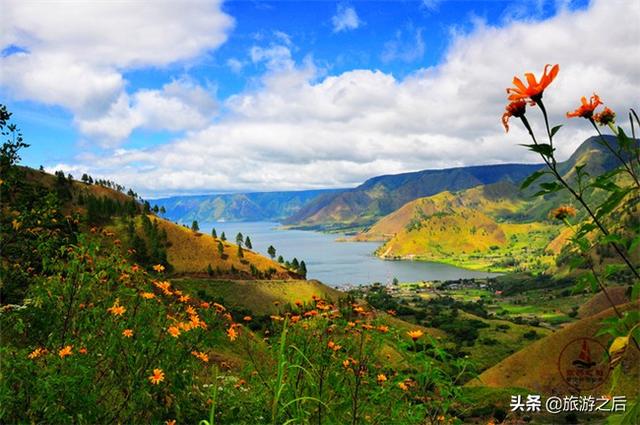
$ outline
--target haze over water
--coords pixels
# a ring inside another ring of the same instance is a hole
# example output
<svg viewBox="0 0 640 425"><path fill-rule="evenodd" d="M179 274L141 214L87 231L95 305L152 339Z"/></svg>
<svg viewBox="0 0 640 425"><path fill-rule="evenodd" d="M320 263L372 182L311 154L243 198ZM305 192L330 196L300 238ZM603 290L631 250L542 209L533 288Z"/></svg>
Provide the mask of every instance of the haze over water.
<svg viewBox="0 0 640 425"><path fill-rule="evenodd" d="M372 242L335 242L344 235L295 230L281 230L278 223L268 222L216 222L214 223L200 223L201 232L209 234L214 226L219 237L223 231L229 241L234 242L238 232L250 237L254 251L267 255L267 249L271 244L276 248L277 254L290 261L295 257L299 260L304 260L308 271L307 278L316 279L332 286L367 284L375 282L390 283L394 277L402 282L428 280L452 280L462 278L478 278L494 276L498 274L467 270L444 264L413 261L384 261L372 255L380 243Z"/></svg>

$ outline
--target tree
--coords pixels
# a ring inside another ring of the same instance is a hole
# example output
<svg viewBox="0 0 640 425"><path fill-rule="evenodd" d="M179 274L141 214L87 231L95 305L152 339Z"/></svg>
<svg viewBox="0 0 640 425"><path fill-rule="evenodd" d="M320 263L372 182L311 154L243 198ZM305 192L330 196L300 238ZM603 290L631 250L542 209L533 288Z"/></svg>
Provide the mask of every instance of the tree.
<svg viewBox="0 0 640 425"><path fill-rule="evenodd" d="M241 245L238 245L238 257L240 258L244 258L244 254L243 249Z"/></svg>
<svg viewBox="0 0 640 425"><path fill-rule="evenodd" d="M307 271L306 265L304 261L301 261L300 264L298 271L301 276L306 279Z"/></svg>
<svg viewBox="0 0 640 425"><path fill-rule="evenodd" d="M214 228L212 228L211 235L213 238L217 238L217 236L216 229Z"/></svg>
<svg viewBox="0 0 640 425"><path fill-rule="evenodd" d="M227 239L224 231L221 235L220 238L222 241L226 241Z"/></svg>
<svg viewBox="0 0 640 425"><path fill-rule="evenodd" d="M197 220L193 220L191 227L191 230L195 231L193 232L197 232L199 231L199 227L198 222Z"/></svg>
<svg viewBox="0 0 640 425"><path fill-rule="evenodd" d="M243 244L243 240L244 238L241 232L238 232L237 236L236 237L236 243L239 247L240 246Z"/></svg>
<svg viewBox="0 0 640 425"><path fill-rule="evenodd" d="M222 256L224 252L224 246L221 241L218 241L218 243L217 247L219 255Z"/></svg>
<svg viewBox="0 0 640 425"><path fill-rule="evenodd" d="M159 212L160 210L160 214L164 215L166 212L166 210L164 206L161 206Z"/></svg>
<svg viewBox="0 0 640 425"><path fill-rule="evenodd" d="M86 184L88 184L89 178L87 174L85 173L83 173L81 179L82 182Z"/></svg>
<svg viewBox="0 0 640 425"><path fill-rule="evenodd" d="M277 258L278 263L282 263L280 264L284 263L284 257L283 259L282 255L278 256L278 260Z"/></svg>
<svg viewBox="0 0 640 425"><path fill-rule="evenodd" d="M212 268L211 264L208 264L207 269L207 273L210 277L211 276L215 273L214 272Z"/></svg>
<svg viewBox="0 0 640 425"><path fill-rule="evenodd" d="M245 244L244 242L246 248L248 249L252 249L252 244L250 239L248 235L245 240Z"/></svg>
<svg viewBox="0 0 640 425"><path fill-rule="evenodd" d="M276 255L276 249L271 245L270 244L267 251L269 255L272 259L274 259Z"/></svg>
<svg viewBox="0 0 640 425"><path fill-rule="evenodd" d="M297 258L294 258L291 263L292 268L297 271L298 270L300 266L299 262Z"/></svg>
<svg viewBox="0 0 640 425"><path fill-rule="evenodd" d="M158 214L159 210L159 208L157 204L155 206L154 204L153 211L156 214Z"/></svg>

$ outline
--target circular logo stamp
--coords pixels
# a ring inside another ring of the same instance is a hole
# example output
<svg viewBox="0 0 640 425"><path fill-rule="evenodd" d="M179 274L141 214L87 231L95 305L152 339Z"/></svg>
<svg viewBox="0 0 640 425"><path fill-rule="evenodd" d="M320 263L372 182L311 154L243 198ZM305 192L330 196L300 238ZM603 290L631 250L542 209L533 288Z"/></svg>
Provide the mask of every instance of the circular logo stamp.
<svg viewBox="0 0 640 425"><path fill-rule="evenodd" d="M608 352L605 346L593 338L582 337L573 340L566 344L560 353L558 360L558 369L564 381L571 387L579 391L592 390L603 384L607 379L610 369Z"/></svg>

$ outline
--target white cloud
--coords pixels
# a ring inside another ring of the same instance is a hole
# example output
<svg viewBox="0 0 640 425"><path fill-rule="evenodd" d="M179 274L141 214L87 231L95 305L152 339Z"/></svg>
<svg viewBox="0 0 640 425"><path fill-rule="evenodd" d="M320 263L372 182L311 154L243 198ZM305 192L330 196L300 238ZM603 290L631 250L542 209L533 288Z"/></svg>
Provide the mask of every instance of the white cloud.
<svg viewBox="0 0 640 425"><path fill-rule="evenodd" d="M3 30L0 39L0 47L19 46L26 51L0 58L0 83L13 97L64 106L73 112L81 130L86 129L93 131L103 126L103 121L126 113L124 109L129 100L125 91L126 83L122 73L129 70L151 67L160 67L195 58L204 52L216 48L224 42L233 23L232 19L220 10L220 1L202 2L188 2L178 6L173 2L163 0L151 2L127 2L113 1L85 2L15 0L3 2ZM170 110L185 115L192 106L177 104L191 99L181 99L179 95L157 91L133 93L139 109L149 106L148 119L140 122L150 126L159 109ZM191 95L201 96L197 90L191 90ZM131 131L121 130L120 134L127 135ZM170 95L168 99L159 99L164 94ZM128 124L133 125L137 120L130 119Z"/></svg>
<svg viewBox="0 0 640 425"><path fill-rule="evenodd" d="M217 111L218 107L213 95L198 85L188 80L177 80L163 86L161 90L139 90L132 96L123 93L104 115L91 119L78 119L77 123L81 132L97 141L104 146L115 146L128 137L134 129L139 128L158 130L179 131L184 129L195 130L201 129L207 126Z"/></svg>
<svg viewBox="0 0 640 425"><path fill-rule="evenodd" d="M273 65L264 76L260 85L226 100L222 108L228 112L214 123L171 143L149 149L123 150L113 155L99 158L84 156L73 167L85 167L93 174L108 177L134 188L146 196L188 191L205 192L216 190L267 190L350 186L376 175L414 170L486 163L539 161L517 144L527 142L527 134L515 119L509 134L504 133L500 120L506 101L505 91L514 76L530 71L539 76L545 63L560 63L560 74L544 95L553 123L565 123L556 142L560 158L565 158L592 132L583 120L565 120L564 113L575 108L581 96L596 91L610 107L622 113L627 107L636 107L640 76L638 59L640 10L633 2L599 0L583 11L564 11L545 21L512 22L501 29L479 23L469 34L456 34L444 59L438 66L420 70L402 79L380 71L356 70L332 76L322 76L312 63L295 64L287 47L281 44L251 50L252 59ZM541 131L539 111L534 108L528 112L537 129ZM135 101L129 99L128 107L135 109Z"/></svg>
<svg viewBox="0 0 640 425"><path fill-rule="evenodd" d="M362 23L359 18L354 7L347 7L343 5L339 5L337 9L336 15L332 16L333 31L338 32L357 29Z"/></svg>

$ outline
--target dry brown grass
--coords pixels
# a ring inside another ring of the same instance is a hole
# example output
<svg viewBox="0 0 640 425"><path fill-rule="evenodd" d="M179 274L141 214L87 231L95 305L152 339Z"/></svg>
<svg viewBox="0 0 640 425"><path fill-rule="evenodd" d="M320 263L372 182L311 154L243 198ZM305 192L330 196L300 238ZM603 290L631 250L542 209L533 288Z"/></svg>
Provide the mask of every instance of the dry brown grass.
<svg viewBox="0 0 640 425"><path fill-rule="evenodd" d="M567 385L558 371L557 364L561 352L567 343L578 338L586 337L595 339L607 347L610 336L595 336L601 327L600 323L602 319L613 316L613 309L608 309L598 314L578 321L550 335L535 342L482 373L478 378L467 385L474 386L483 386L500 388L513 387L524 388L544 394L554 394L567 395L572 394L576 391ZM640 378L640 352L634 347L630 345L622 362L623 372L614 395L625 395L629 397L635 397L638 393L637 384ZM611 375L608 380L598 388L585 392L595 396L608 393L611 383ZM638 305L627 304L621 309L626 310L638 308Z"/></svg>
<svg viewBox="0 0 640 425"><path fill-rule="evenodd" d="M251 263L260 271L266 272L270 268L276 269L273 279L291 279L294 275L278 263L247 249L243 249L244 257L239 258L237 245L222 241L224 248L223 256L220 255L217 248L219 239L214 239L212 236L192 231L192 230L155 216L149 215L150 220L157 220L160 228L166 231L170 245L167 250L168 261L173 267L176 274L197 274L206 275L207 269L210 264L213 269L219 268L223 273L227 273L233 267L237 270L249 274Z"/></svg>

